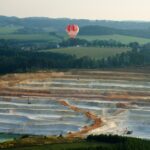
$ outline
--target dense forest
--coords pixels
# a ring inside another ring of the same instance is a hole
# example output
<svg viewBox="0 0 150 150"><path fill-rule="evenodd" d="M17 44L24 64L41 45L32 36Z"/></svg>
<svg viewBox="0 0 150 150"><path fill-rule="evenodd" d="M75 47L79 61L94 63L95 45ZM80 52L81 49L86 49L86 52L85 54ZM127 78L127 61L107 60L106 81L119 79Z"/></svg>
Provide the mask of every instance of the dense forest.
<svg viewBox="0 0 150 150"><path fill-rule="evenodd" d="M30 51L24 50L20 50L19 48L11 47L10 48L9 43L7 46L7 42L2 42L4 43L0 45L0 73L22 72L36 71L39 70L60 69L80 68L91 69L96 68L100 69L101 68L115 68L133 66L139 66L150 65L150 44L148 44L141 46L137 43L130 43L129 45L132 49L133 50L129 51L106 58L105 58L98 60L92 59L86 56L84 57L78 58L75 56L65 54L61 54L50 52L46 52L31 50ZM81 42L80 39L79 42Z"/></svg>
<svg viewBox="0 0 150 150"><path fill-rule="evenodd" d="M101 146L97 147L94 149L91 150L99 150L97 149L106 150L145 150L150 148L150 146L149 141L138 139L127 137L122 137L115 135L99 135L95 136L91 135L87 137L87 141L90 142L96 142L105 143L109 143L113 144L110 146L110 145L106 147Z"/></svg>

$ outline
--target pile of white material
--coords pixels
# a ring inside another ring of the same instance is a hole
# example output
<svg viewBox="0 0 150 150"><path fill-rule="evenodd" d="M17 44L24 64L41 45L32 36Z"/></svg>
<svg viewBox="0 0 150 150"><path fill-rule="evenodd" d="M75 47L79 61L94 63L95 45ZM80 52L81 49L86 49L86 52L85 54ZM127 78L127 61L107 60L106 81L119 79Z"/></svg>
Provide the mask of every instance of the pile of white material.
<svg viewBox="0 0 150 150"><path fill-rule="evenodd" d="M9 101L1 97L0 104L0 132L3 133L27 134L40 135L56 135L65 134L70 131L74 132L80 130L81 127L84 126L91 124L90 120L87 117L80 113L75 112L62 105L56 100L40 98L32 98L28 99L22 98L20 96L20 99L14 98L10 98ZM27 102L29 101L30 103Z"/></svg>

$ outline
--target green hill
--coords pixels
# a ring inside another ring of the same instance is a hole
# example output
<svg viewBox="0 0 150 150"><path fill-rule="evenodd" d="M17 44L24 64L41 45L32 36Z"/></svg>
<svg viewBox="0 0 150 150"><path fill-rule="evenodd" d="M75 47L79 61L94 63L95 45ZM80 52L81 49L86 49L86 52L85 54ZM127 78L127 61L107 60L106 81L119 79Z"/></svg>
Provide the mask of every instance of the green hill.
<svg viewBox="0 0 150 150"><path fill-rule="evenodd" d="M113 40L126 44L133 42L137 42L140 44L150 43L150 22L143 22L121 21L113 21L97 20L93 21L84 19L76 19L58 18L54 19L50 18L38 17L23 18L11 17L0 16L0 39L11 39L15 40L32 41L39 41L54 42L58 43L64 39L68 39L69 38L65 31L66 24L70 24L74 23L79 25L80 29L79 35L77 37L81 39L85 39L90 41L93 40Z"/></svg>
<svg viewBox="0 0 150 150"><path fill-rule="evenodd" d="M93 25L91 26L85 26L80 28L80 33L78 34L83 35L114 35L112 34L126 35L130 36L139 37L150 38L150 31L149 27L148 29L131 29L133 30L129 29L119 29L107 27L103 26Z"/></svg>
<svg viewBox="0 0 150 150"><path fill-rule="evenodd" d="M66 137L52 137L40 136L28 137L28 136L17 139L13 141L10 141L2 143L1 142L0 149L15 150L149 150L150 148L150 141L148 140L141 139L128 137L123 137L115 135L100 135L96 136L89 136L85 139L78 138L70 139Z"/></svg>
<svg viewBox="0 0 150 150"><path fill-rule="evenodd" d="M57 36L46 34L4 34L6 35L0 34L0 39L12 40L16 40L31 41L45 41L56 42L60 42L61 40L62 39Z"/></svg>
<svg viewBox="0 0 150 150"><path fill-rule="evenodd" d="M150 42L150 39L137 37L123 35L119 35L115 34L113 35L79 35L78 38L83 39L90 41L97 40L113 40L126 44L133 42L138 42L140 44L145 44Z"/></svg>
<svg viewBox="0 0 150 150"><path fill-rule="evenodd" d="M146 29L150 28L150 22L134 21L120 21L102 20L97 20L79 19L59 18L53 19L55 18L40 17L36 17L22 18L12 17L0 16L0 26L6 26L10 25L26 27L30 27L47 28L53 28L60 31L60 30L64 30L65 26L68 24L78 24L80 27L87 26L95 25L109 27L109 28L122 29Z"/></svg>

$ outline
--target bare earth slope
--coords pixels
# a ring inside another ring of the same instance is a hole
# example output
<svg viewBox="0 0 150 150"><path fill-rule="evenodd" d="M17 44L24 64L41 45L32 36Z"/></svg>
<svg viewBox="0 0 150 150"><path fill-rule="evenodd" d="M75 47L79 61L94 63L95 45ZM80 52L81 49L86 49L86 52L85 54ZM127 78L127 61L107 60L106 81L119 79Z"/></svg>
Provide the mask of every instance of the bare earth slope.
<svg viewBox="0 0 150 150"><path fill-rule="evenodd" d="M43 111L49 111L54 108L48 109L45 103L40 102L42 105L42 109L38 104L34 106L32 103L38 99L49 99L47 102L52 99L60 104L58 105L62 105L61 109L66 109L63 112L69 111L67 117L67 114L59 119L54 118L59 122L58 128L63 124L63 126L67 131L66 124L67 123L69 130L67 136L70 137L83 137L89 134L111 133L116 134L125 134L125 129L128 127L133 130L135 130L135 134L132 136L137 136L141 135L144 137L149 138L150 129L149 126L150 121L148 118L150 110L150 75L148 71L144 71L143 69L136 71L123 71L119 70L113 71L85 70L74 70L63 72L43 72L23 74L15 74L5 75L0 77L0 101L3 105L7 106L9 110L9 114L6 115L29 115L30 120L24 123L26 130L21 132L30 133L27 129L35 125L35 130L37 126L42 128L41 133L42 135L46 132L43 127L43 123L38 120L35 122L27 112L21 112L21 111L32 110L35 114L35 116L31 116L40 119L36 115L35 111L42 113L46 113ZM75 118L79 118L83 115L86 121L84 122L77 123L78 127L76 126L73 127L73 132L71 126L75 120L65 122L64 119L68 117L71 118L71 113ZM51 122L47 122L46 127L49 132L49 128L52 124ZM0 108L1 113L0 114L0 118L3 117L4 113L2 108ZM5 121L0 123L6 125L6 119L1 119ZM12 127L7 123L8 128L6 132ZM28 106L29 105L24 104L26 98L28 104L32 104ZM41 119L43 119L44 115L40 114ZM60 106L58 108L57 113L60 112ZM18 107L13 108L15 104ZM18 105L21 105L20 110L19 109ZM139 131L141 127L144 129ZM15 128L14 131L19 132ZM54 114L48 114L51 115L55 115L55 111ZM86 118L89 119L87 122Z"/></svg>

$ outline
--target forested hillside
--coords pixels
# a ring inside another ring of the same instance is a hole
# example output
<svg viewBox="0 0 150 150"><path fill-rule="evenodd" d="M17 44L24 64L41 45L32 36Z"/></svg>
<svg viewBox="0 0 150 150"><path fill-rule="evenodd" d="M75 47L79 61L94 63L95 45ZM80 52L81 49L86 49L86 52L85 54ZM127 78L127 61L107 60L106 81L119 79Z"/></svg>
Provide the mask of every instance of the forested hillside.
<svg viewBox="0 0 150 150"><path fill-rule="evenodd" d="M12 17L0 16L0 26L14 25L15 26L33 27L53 27L58 29L62 29L63 28L68 24L75 23L79 25L79 26L96 25L104 26L112 28L121 29L149 29L150 27L150 22L146 22L130 21L120 21L102 20L94 20L80 19L76 19L60 18L56 19L43 17L38 17L22 18Z"/></svg>
<svg viewBox="0 0 150 150"><path fill-rule="evenodd" d="M65 29L68 24L76 24L80 27L80 31L78 37L82 39L91 40L92 38L95 40L109 40L111 39L116 40L123 43L138 42L142 44L144 44L150 42L150 22L146 22L126 21L117 21L95 20L77 19L57 18L55 19L42 17L38 17L22 18L12 17L0 16L0 39L4 39L24 41L39 41L37 42L45 41L49 43L50 42L55 42L57 43L64 40L64 39L68 38ZM104 36L110 36L108 37L102 37Z"/></svg>
<svg viewBox="0 0 150 150"><path fill-rule="evenodd" d="M29 51L21 50L17 48L13 48L8 46L7 44L1 45L0 50L0 73L21 72L28 72L41 70L56 69L62 69L83 68L89 68L91 69L96 68L100 69L101 68L115 68L133 66L145 66L150 65L150 46L149 44L142 46L141 46L137 43L131 43L129 46L133 49L130 51L124 52L120 54L118 54L114 56L110 56L106 58L96 60L88 57L87 56L79 58L73 55L55 53L51 52L43 52L31 50Z"/></svg>

